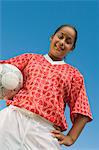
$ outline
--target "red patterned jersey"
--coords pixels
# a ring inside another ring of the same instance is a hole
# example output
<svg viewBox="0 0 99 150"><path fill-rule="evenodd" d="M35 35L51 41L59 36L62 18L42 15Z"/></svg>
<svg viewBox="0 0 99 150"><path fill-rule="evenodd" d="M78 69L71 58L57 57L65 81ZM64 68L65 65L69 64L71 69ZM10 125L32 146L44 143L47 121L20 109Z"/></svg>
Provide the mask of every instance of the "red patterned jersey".
<svg viewBox="0 0 99 150"><path fill-rule="evenodd" d="M7 100L7 105L11 104L17 106L21 108L24 108L45 118L61 128L63 130L62 131L67 129L67 124L66 119L64 113L66 105L67 103L70 108L70 113L71 121L74 122L74 120L77 116L77 114L81 114L87 116L92 120L92 116L87 96L86 97L86 92L84 84L84 80L82 75L77 69L70 65L65 63L62 61L52 61L50 57L48 55L44 56L39 54L34 54L26 53L28 54L23 54L15 57L8 60L1 60L0 63L7 63L12 64L19 68L21 71L23 75L24 79L24 83L22 89L14 96L12 100Z"/></svg>

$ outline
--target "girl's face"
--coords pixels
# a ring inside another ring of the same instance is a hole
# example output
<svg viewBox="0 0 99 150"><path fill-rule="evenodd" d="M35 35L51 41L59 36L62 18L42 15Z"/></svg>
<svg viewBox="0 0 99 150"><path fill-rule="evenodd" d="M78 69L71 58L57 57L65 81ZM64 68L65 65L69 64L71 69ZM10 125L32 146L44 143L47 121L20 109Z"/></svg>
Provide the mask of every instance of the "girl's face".
<svg viewBox="0 0 99 150"><path fill-rule="evenodd" d="M66 54L72 50L73 50L73 47L75 39L75 33L74 29L73 29L70 27L66 26L66 27L61 28L56 34L51 37L50 49L49 54L51 56L57 58L57 60L62 60Z"/></svg>

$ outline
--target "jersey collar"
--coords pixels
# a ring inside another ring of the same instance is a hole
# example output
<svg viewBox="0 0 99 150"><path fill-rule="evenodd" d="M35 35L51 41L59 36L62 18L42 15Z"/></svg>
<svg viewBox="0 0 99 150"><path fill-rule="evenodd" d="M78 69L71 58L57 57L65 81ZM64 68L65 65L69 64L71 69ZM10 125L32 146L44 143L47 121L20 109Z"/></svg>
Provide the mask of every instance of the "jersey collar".
<svg viewBox="0 0 99 150"><path fill-rule="evenodd" d="M49 61L52 65L57 64L58 65L63 64L67 64L63 61L65 60L59 61L53 61L48 54L44 54L46 55L43 55L47 61Z"/></svg>

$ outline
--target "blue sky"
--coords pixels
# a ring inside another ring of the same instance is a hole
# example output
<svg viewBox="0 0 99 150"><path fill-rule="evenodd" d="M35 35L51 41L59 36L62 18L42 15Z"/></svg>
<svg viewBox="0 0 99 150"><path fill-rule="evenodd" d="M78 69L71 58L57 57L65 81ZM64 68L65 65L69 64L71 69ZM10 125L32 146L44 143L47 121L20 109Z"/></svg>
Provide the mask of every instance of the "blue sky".
<svg viewBox="0 0 99 150"><path fill-rule="evenodd" d="M99 36L99 25L98 21L99 15L99 4L98 0L82 0L84 1L78 0L55 0L37 1L15 0L9 1L11 0L2 0L0 3L0 59L7 59L14 56L27 52L40 53L46 54L48 52L50 43L50 37L53 33L56 28L62 24L68 23L73 25L77 27L78 33L78 38L77 45L74 51L66 57L66 62L78 68L83 75L84 76L87 93L93 115L93 121L87 125L77 141L74 145L68 148L64 147L63 146L63 150L67 149L74 150L98 150L99 144L99 116L98 118L99 111L98 107L99 107L99 53L99 46L98 42ZM69 117L69 110L68 107L65 113L68 121L69 127L69 130L71 126L71 123ZM5 101L0 101L0 110L5 106Z"/></svg>

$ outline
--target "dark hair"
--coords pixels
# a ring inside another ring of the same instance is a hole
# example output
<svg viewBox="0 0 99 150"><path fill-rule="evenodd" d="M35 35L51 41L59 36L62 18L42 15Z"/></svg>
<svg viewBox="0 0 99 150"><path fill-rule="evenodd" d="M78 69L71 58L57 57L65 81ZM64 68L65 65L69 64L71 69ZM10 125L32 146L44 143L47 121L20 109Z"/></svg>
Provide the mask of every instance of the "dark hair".
<svg viewBox="0 0 99 150"><path fill-rule="evenodd" d="M78 35L78 33L75 27L71 25L67 24L65 24L60 26L55 30L55 31L53 35L55 35L58 31L64 27L71 27L75 32L75 38L73 47L75 48Z"/></svg>

